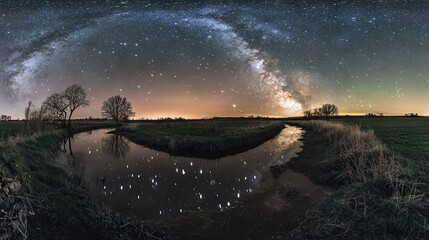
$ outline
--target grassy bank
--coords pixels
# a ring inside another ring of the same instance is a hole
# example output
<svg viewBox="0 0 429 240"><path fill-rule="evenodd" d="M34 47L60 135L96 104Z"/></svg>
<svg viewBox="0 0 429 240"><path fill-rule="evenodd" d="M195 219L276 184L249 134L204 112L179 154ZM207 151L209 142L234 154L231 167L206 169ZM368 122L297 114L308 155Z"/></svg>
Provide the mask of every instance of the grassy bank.
<svg viewBox="0 0 429 240"><path fill-rule="evenodd" d="M317 176L314 172L319 172L320 181L337 187L337 191L312 212L307 220L296 233L299 238L322 239L423 239L429 235L428 223L429 215L429 206L427 193L421 185L413 176L412 170L401 164L400 160L377 138L373 131L363 130L358 126L324 121L294 121L293 124L303 127L306 131L326 139L331 147L331 151L325 151L325 155L306 160L298 158L289 163L292 169L299 167L313 179ZM304 151L311 151L311 147L318 147L317 141L313 146L305 145Z"/></svg>
<svg viewBox="0 0 429 240"><path fill-rule="evenodd" d="M173 155L188 156L207 158L217 158L242 152L254 147L270 139L276 135L284 128L284 124L280 121L270 120L240 120L229 119L225 120L178 121L133 124L121 127L111 133L123 135L134 142L151 148L168 152Z"/></svg>
<svg viewBox="0 0 429 240"><path fill-rule="evenodd" d="M5 140L6 140L10 137L12 137L24 132L25 130L25 125L24 121L0 121L0 141Z"/></svg>
<svg viewBox="0 0 429 240"><path fill-rule="evenodd" d="M66 133L61 131L57 131L46 134L39 134L20 138L20 141L13 140L0 142L0 175L1 179L0 200L1 209L0 238L5 239L9 238L16 239L28 238L33 239L143 239L150 238L157 239L164 234L149 224L136 219L122 217L110 211L95 204L87 195L86 189L79 176L70 175L57 166L54 161L59 147L59 143ZM83 124L74 130L76 132L116 126L112 123L105 122L94 124Z"/></svg>
<svg viewBox="0 0 429 240"><path fill-rule="evenodd" d="M389 149L391 151L395 153L403 165L409 167L413 178L417 178L421 182L426 183L427 191L429 191L429 118L421 117L414 118L400 117L384 117L380 118L358 117L350 117L336 120L337 121L349 124L356 124L360 126L364 129L369 129L373 130L375 134Z"/></svg>
<svg viewBox="0 0 429 240"><path fill-rule="evenodd" d="M28 137L29 135L33 135L36 133L26 131L25 121L19 121L13 120L15 121L0 121L0 141L7 141L12 138L19 137ZM111 128L120 126L122 124L103 120L94 121L88 120L74 120L73 123L73 127L70 133L75 133L93 130L103 128ZM56 126L46 123L45 129L42 130L45 134L46 132L58 130Z"/></svg>

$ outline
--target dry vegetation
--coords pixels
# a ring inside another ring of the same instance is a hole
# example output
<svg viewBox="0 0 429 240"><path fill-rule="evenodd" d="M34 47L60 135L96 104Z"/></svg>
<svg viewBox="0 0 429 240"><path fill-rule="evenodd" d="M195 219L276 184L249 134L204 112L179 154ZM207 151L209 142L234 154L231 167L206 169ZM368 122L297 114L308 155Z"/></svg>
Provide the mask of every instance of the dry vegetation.
<svg viewBox="0 0 429 240"><path fill-rule="evenodd" d="M111 239L160 239L167 235L163 231L151 224L135 218L125 218L110 210L96 205L87 195L87 191L79 176L69 174L58 167L54 162L61 139L70 133L59 130L53 130L44 134L40 132L29 135L19 131L8 139L0 140L0 239ZM85 131L93 129L117 126L117 124L106 122L101 123L79 124L79 128L75 129L76 132Z"/></svg>
<svg viewBox="0 0 429 240"><path fill-rule="evenodd" d="M308 221L301 229L308 233L308 238L369 239L379 238L390 239L423 239L429 235L429 228L428 222L429 214L429 205L427 193L420 190L418 180L410 179L409 169L401 165L398 160L376 136L372 130L363 130L357 125L347 125L326 121L314 121L297 121L293 123L326 137L333 146L336 157L331 157L322 162L325 169L327 164L338 173L335 180L341 183L341 187L312 213Z"/></svg>
<svg viewBox="0 0 429 240"><path fill-rule="evenodd" d="M372 130L362 130L358 125L346 125L339 123L334 123L326 121L309 121L303 124L305 124L324 136L330 141L338 152L339 156L336 163L343 173L338 177L349 183L353 183L360 182L365 183L369 181L380 180L387 180L392 183L397 182L405 170L388 150L386 146L378 139Z"/></svg>

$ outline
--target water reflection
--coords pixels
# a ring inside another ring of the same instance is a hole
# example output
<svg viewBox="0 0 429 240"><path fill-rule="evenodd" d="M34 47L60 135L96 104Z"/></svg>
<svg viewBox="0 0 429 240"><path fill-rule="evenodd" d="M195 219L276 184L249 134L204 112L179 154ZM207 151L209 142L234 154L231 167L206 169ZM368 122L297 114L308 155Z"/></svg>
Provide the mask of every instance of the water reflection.
<svg viewBox="0 0 429 240"><path fill-rule="evenodd" d="M126 154L129 152L131 148L129 142L125 137L113 134L109 135L106 135L102 140L102 150L107 154L112 156L116 159L123 158L125 158Z"/></svg>
<svg viewBox="0 0 429 240"><path fill-rule="evenodd" d="M215 160L210 160L181 157L172 157L166 153L156 151L135 144L122 137L108 134L106 129L76 135L69 143L71 155L62 152L58 159L72 168L78 168L82 175L88 183L91 195L119 212L128 213L148 219L158 218L167 215L171 216L178 215L186 211L221 209L233 207L237 200L257 190L260 186L269 184L272 180L269 166L287 161L297 153L302 143L298 140L303 132L299 128L287 127L277 137L255 148L243 153ZM65 161L63 159L74 159Z"/></svg>
<svg viewBox="0 0 429 240"><path fill-rule="evenodd" d="M56 159L57 163L64 167L64 168L70 172L79 176L83 176L85 172L85 168L84 157L83 155L79 150L76 155L73 151L73 138L71 137L67 137L69 138L64 138L61 143L60 150L61 154Z"/></svg>
<svg viewBox="0 0 429 240"><path fill-rule="evenodd" d="M73 157L74 156L73 153L71 143L71 137L67 137L69 138L64 138L61 143L60 150L61 151L65 153L69 152L68 153Z"/></svg>

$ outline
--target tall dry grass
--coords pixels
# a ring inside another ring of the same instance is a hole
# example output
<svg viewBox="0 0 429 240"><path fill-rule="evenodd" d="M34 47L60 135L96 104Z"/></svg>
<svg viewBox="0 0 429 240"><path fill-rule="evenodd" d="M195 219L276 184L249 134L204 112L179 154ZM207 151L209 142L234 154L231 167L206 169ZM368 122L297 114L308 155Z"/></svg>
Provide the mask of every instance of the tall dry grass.
<svg viewBox="0 0 429 240"><path fill-rule="evenodd" d="M378 139L373 130L362 130L360 126L354 125L347 125L339 123L326 121L310 120L312 121L303 121L299 124L308 127L327 138L339 154L338 163L343 169L343 176L338 177L344 177L352 183L361 182L365 183L369 181L378 180L388 180L393 183L397 181L401 175L406 174L408 170L401 165L393 153L389 152L388 148Z"/></svg>
<svg viewBox="0 0 429 240"><path fill-rule="evenodd" d="M297 121L292 123L314 131L329 140L334 149L335 157L328 160L330 168L340 169L337 178L343 181L342 187L315 210L310 218L305 230L309 232L311 238L372 239L376 237L400 239L404 238L413 239L418 239L429 234L429 202L427 194L419 189L418 179L410 179L410 171L408 167L402 166L397 156L389 150L387 146L380 141L372 130L364 130L359 126L319 120Z"/></svg>

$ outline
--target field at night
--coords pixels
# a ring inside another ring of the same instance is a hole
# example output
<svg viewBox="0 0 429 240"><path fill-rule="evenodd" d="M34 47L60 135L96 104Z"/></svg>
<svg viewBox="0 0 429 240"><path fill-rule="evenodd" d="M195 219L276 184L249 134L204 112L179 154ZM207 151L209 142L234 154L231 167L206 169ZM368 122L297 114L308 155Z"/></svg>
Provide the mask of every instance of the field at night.
<svg viewBox="0 0 429 240"><path fill-rule="evenodd" d="M401 117L379 118L367 118L362 117L358 118L347 118L339 119L339 121L350 124L356 124L361 126L365 129L372 129L380 140L388 146L391 151L392 151L400 157L403 164L410 166L413 174L419 182L429 183L429 118L413 118Z"/></svg>
<svg viewBox="0 0 429 240"><path fill-rule="evenodd" d="M251 240L268 239L360 239L428 239L429 233L429 4L423 0L370 1L286 0L265 1L213 0L206 1L74 0L0 0L0 239L154 239L158 240L217 239Z"/></svg>

